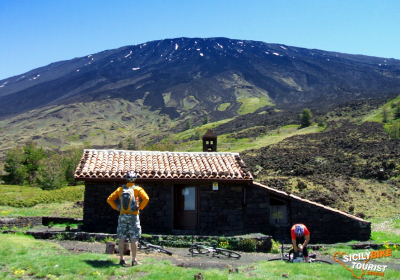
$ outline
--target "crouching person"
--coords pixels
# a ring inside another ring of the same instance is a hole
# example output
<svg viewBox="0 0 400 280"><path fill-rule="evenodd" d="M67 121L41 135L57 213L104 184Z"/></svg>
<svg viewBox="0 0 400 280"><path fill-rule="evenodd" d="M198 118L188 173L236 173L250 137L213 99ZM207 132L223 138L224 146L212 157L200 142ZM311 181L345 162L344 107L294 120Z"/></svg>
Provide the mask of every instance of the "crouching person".
<svg viewBox="0 0 400 280"><path fill-rule="evenodd" d="M306 247L310 240L310 233L306 226L303 224L296 224L292 226L291 231L291 236L294 252L294 259L298 256L298 252L302 252L306 262L309 262L309 256L308 252L307 247Z"/></svg>
<svg viewBox="0 0 400 280"><path fill-rule="evenodd" d="M146 192L141 187L135 186L135 181L137 177L136 173L131 172L126 175L127 183L115 191L108 197L107 201L114 210L120 211L117 230L117 236L119 239L118 245L120 257L120 264L125 266L126 262L124 259L124 243L127 238L131 239L132 262L132 266L140 264L136 259L137 247L137 242L141 235L141 228L139 216L139 212L145 208L149 201L149 198ZM139 204L139 197L142 200Z"/></svg>

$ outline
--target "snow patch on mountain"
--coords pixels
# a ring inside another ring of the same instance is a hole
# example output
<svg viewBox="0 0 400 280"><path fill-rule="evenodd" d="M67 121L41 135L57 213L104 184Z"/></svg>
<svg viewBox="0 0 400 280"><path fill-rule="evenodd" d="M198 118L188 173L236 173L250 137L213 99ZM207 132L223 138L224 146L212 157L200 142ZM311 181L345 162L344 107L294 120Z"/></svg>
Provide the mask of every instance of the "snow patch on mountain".
<svg viewBox="0 0 400 280"><path fill-rule="evenodd" d="M125 56L125 58L129 57L132 53L132 49L129 54Z"/></svg>

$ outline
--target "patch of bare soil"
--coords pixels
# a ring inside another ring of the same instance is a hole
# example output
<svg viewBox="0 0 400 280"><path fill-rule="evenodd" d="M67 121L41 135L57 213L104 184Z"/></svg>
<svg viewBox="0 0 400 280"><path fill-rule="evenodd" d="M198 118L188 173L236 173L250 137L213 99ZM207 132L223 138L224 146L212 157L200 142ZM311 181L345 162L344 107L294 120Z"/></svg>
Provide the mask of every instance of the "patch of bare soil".
<svg viewBox="0 0 400 280"><path fill-rule="evenodd" d="M172 257L166 254L155 252L151 250L138 250L137 259L140 261L145 261L145 259L150 258L158 260L166 260L171 261L171 263L177 266L210 269L208 268L232 269L244 266L250 266L259 261L265 261L273 258L277 258L281 255L270 253L254 253L238 252L241 254L241 258L235 259L220 255L214 257L212 254L196 255L192 256L192 255L187 248L172 248L168 247L166 249L172 252ZM66 241L50 240L47 242L52 242L60 245L73 253L81 253L86 252L97 253L101 253L105 254L106 244L97 242ZM318 259L326 260L335 263L332 257L323 255L317 252ZM117 264L120 256L114 253L115 263ZM127 262L131 260L131 256L126 256Z"/></svg>

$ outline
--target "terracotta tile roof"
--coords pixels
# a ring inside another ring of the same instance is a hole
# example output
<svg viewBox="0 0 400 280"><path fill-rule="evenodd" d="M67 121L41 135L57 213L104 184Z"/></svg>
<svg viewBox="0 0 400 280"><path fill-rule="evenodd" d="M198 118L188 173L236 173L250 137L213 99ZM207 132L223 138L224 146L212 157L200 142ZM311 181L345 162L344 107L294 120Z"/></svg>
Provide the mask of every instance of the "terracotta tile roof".
<svg viewBox="0 0 400 280"><path fill-rule="evenodd" d="M233 180L237 181L242 180L253 180L252 174L247 170L245 165L238 153L208 152L166 152L144 151L114 150L92 150L84 150L81 160L76 169L74 176L76 180L95 179L122 179L128 171L135 171L138 175L138 179L202 179L225 180Z"/></svg>
<svg viewBox="0 0 400 280"><path fill-rule="evenodd" d="M253 182L253 184L264 188L268 190L268 191L283 197L281 196L291 199L297 200L303 202L334 212L338 213L342 215L359 221L363 223L371 223L363 219L345 212L326 206L322 204L318 203L305 199L301 198L301 197L290 194L283 191L278 190L256 182Z"/></svg>

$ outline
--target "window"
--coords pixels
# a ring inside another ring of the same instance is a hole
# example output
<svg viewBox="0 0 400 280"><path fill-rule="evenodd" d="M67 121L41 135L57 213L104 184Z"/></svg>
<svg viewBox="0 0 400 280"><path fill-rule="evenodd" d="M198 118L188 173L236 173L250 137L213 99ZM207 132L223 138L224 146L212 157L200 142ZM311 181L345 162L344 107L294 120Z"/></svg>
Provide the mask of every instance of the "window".
<svg viewBox="0 0 400 280"><path fill-rule="evenodd" d="M274 197L270 197L270 221L271 225L275 225L279 224L283 225L288 223L288 219L287 202L283 200Z"/></svg>
<svg viewBox="0 0 400 280"><path fill-rule="evenodd" d="M195 200L196 202L195 187L187 187L183 189L182 188L182 193L184 200L184 205L183 210L194 210L196 209Z"/></svg>

